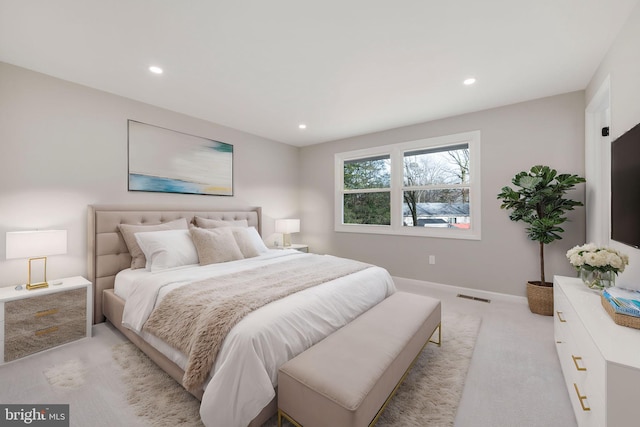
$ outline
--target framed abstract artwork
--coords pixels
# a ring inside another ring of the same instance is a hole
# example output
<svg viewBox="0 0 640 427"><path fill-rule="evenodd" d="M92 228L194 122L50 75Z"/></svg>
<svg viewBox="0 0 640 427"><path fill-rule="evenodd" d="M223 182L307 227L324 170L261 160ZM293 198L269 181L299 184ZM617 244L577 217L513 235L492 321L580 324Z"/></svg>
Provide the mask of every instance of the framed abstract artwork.
<svg viewBox="0 0 640 427"><path fill-rule="evenodd" d="M128 119L128 191L136 191L233 196L233 145L222 142L191 135Z"/></svg>

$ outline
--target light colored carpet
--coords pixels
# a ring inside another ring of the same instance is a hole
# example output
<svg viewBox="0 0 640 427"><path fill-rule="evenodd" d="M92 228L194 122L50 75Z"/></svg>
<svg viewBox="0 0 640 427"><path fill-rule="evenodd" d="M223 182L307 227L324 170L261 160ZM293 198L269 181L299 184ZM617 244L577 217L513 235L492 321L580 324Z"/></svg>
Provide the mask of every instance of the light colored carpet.
<svg viewBox="0 0 640 427"><path fill-rule="evenodd" d="M77 389L84 385L87 372L87 368L81 360L77 359L71 359L63 363L52 366L43 371L44 374L48 382L54 387L64 389Z"/></svg>
<svg viewBox="0 0 640 427"><path fill-rule="evenodd" d="M459 403L480 324L480 317L452 313L444 313L442 323L442 348L430 343L423 351L415 365L382 415L377 425L383 427L400 426L453 426L456 410ZM153 426L202 426L198 412L200 402L194 398L129 342L113 346L113 356L122 371L123 379L127 387L127 399L138 416L143 417ZM263 427L272 427L276 425L276 418L272 417Z"/></svg>

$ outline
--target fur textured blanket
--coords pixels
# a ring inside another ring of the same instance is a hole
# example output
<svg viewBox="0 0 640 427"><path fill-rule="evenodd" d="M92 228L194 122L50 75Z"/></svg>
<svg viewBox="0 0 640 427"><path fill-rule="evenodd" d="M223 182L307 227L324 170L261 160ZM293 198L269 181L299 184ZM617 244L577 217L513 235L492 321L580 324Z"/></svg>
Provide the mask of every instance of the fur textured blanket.
<svg viewBox="0 0 640 427"><path fill-rule="evenodd" d="M366 269L372 265L356 261L324 255L309 254L278 263L191 283L169 292L152 313L143 328L186 354L188 358L182 385L189 390L196 390L202 387L210 373L222 343L229 331L247 314L271 302L296 292Z"/></svg>

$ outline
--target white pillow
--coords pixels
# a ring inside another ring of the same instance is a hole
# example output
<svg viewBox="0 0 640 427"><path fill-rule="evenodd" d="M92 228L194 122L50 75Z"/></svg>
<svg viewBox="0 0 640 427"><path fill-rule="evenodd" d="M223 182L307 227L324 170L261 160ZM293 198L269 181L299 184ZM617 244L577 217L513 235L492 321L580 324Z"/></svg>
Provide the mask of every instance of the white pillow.
<svg viewBox="0 0 640 427"><path fill-rule="evenodd" d="M142 232L148 232L165 230L184 229L188 229L188 224L186 218L180 218L175 220L159 224L152 225L134 224L119 224L118 227L129 251L132 258L131 265L131 269L145 268L146 262L144 254L138 244L135 237L135 233Z"/></svg>
<svg viewBox="0 0 640 427"><path fill-rule="evenodd" d="M135 237L146 258L146 269L152 272L170 268L199 263L198 254L190 234L188 230L171 230L144 232L135 233Z"/></svg>
<svg viewBox="0 0 640 427"><path fill-rule="evenodd" d="M255 227L247 227L247 233L252 241L257 252L260 253L265 253L269 251L269 250L262 239L260 235Z"/></svg>

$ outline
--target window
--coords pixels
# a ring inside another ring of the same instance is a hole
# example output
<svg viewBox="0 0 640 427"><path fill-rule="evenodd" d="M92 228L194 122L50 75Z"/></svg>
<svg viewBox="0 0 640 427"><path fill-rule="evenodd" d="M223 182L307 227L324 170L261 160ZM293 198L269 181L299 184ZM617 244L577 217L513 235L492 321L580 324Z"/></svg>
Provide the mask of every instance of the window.
<svg viewBox="0 0 640 427"><path fill-rule="evenodd" d="M351 160L343 162L343 172L345 193L343 197L344 209L344 222L348 224L390 225L391 216L390 203L391 186L390 171L390 155Z"/></svg>
<svg viewBox="0 0 640 427"><path fill-rule="evenodd" d="M480 131L421 140L343 153L335 154L336 183L336 231L480 239L480 146Z"/></svg>

